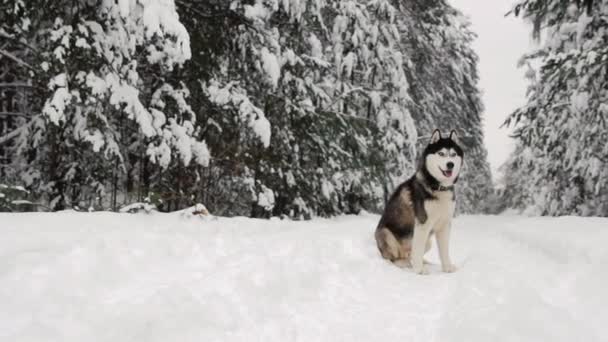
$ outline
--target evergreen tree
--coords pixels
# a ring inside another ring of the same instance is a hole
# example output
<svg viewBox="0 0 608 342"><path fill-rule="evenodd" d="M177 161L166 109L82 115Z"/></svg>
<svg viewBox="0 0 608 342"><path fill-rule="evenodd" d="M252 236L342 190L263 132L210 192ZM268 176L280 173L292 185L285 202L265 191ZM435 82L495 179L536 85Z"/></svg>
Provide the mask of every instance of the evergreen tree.
<svg viewBox="0 0 608 342"><path fill-rule="evenodd" d="M515 207L526 208L532 213L547 215L608 215L608 204L605 193L608 177L607 164L608 148L605 142L608 132L606 123L608 91L607 80L607 24L605 17L608 12L608 4L604 1L571 1L522 1L514 7L513 13L530 20L534 23L535 36L543 38L538 50L523 57L522 64L540 65L537 70L531 69L526 76L532 80L526 105L518 109L508 118L507 123L513 126L517 143L517 153L511 156L506 167L510 174L505 180L505 187L520 189L522 194L505 193L505 200Z"/></svg>
<svg viewBox="0 0 608 342"><path fill-rule="evenodd" d="M214 214L227 215L310 217L379 209L392 190L415 171L419 148L427 142L422 136L436 127L461 130L471 171L464 174L461 196L462 211L476 211L489 188L490 177L481 135L479 92L477 88L476 57L469 47L473 36L462 16L444 1L336 0L253 0L165 1L118 0L55 2L43 12L38 1L8 5L1 7L6 18L2 33L10 38L28 66L13 66L21 79L33 84L31 105L39 115L21 120L14 130L0 139L12 147L15 175L36 195L45 197L54 209L79 206L112 208L135 201L151 200L162 210L173 210L202 201ZM19 45L21 41L35 42L35 54ZM27 18L27 29L18 29L24 25L21 18Z"/></svg>
<svg viewBox="0 0 608 342"><path fill-rule="evenodd" d="M447 132L454 128L459 135L465 151L465 161L461 178L458 185L459 211L469 213L483 211L486 202L492 191L491 174L483 139L481 114L483 110L478 84L477 56L470 46L476 35L470 30L470 23L461 13L442 0L405 1L401 5L402 19L400 27L403 39L401 43L409 60L405 69L410 81L410 96L413 100L410 109L420 136L427 136L419 141L420 147L428 143L429 132L437 128Z"/></svg>
<svg viewBox="0 0 608 342"><path fill-rule="evenodd" d="M226 173L220 170L226 166L222 163L214 173L227 176L221 183L225 192L221 197L251 202L251 215L258 216L285 214L293 216L328 215L359 210L362 205L375 209L382 204L383 188L393 188L399 173L407 173L413 170L409 148L415 141L415 127L407 109L407 85L395 22L395 9L386 1L367 2L350 1L318 2L260 1L250 4L232 2L230 9L219 9L220 14L232 11L242 24L239 30L233 30L233 44L220 51L227 67L204 82L205 93L218 116L213 118L218 134L235 125L223 113L227 110L235 111L239 124L256 126L261 134L256 139L238 134L230 135L234 141L219 140L218 152L233 150L227 159L239 166L234 172ZM247 203L240 203L239 208L247 208ZM197 12L206 11L198 4ZM232 197L231 192L240 193Z"/></svg>
<svg viewBox="0 0 608 342"><path fill-rule="evenodd" d="M58 209L81 204L92 205L110 197L112 207L116 207L119 176L124 175L145 157L165 171L172 162L188 166L191 162L203 165L208 164L209 154L205 143L196 139L198 132L192 110L185 100L189 90L170 78L172 70L190 57L189 36L179 21L172 2L122 0L93 2L86 1L26 2L17 1L13 7L6 6L3 14L10 18L27 18L29 25L5 34L10 40L35 42L37 54L32 56L28 64L31 70L27 77L47 89L42 95L46 100L39 109L41 113L31 118L21 129L26 132L17 143L17 162L26 164L21 177L23 182L37 193L47 195L51 208ZM111 187L114 191L109 195L107 187Z"/></svg>

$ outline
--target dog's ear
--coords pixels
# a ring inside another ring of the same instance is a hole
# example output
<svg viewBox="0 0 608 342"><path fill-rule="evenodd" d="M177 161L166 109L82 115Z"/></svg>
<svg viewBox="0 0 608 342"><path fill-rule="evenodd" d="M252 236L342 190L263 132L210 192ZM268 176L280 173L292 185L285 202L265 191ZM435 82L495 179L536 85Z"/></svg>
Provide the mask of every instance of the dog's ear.
<svg viewBox="0 0 608 342"><path fill-rule="evenodd" d="M450 133L449 139L450 139L458 144L460 144L460 141L457 132L454 130L453 129Z"/></svg>
<svg viewBox="0 0 608 342"><path fill-rule="evenodd" d="M433 144L439 141L442 137L441 138L441 133L439 129L436 129L433 133L430 140L430 144Z"/></svg>

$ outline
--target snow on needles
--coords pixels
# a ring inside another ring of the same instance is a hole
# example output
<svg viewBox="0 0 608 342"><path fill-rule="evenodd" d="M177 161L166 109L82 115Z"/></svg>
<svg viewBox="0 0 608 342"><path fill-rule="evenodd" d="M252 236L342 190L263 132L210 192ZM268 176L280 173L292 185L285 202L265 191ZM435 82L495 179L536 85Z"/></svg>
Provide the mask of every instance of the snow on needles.
<svg viewBox="0 0 608 342"><path fill-rule="evenodd" d="M131 9L139 6L143 7L143 11L142 16L147 38L151 38L153 35L157 34L162 37L166 34L175 37L177 42L176 46L178 53L171 54L177 58L180 64L191 58L190 41L189 35L186 29L180 21L175 6L174 0L119 0L118 3L120 11L120 15L124 18L132 15Z"/></svg>
<svg viewBox="0 0 608 342"><path fill-rule="evenodd" d="M261 109L254 105L246 94L246 90L232 83L230 83L222 87L217 80L212 80L209 85L202 85L203 89L207 94L212 102L220 106L231 106L238 109L239 116L246 122L265 147L270 146L271 132L271 126L264 113Z"/></svg>
<svg viewBox="0 0 608 342"><path fill-rule="evenodd" d="M281 73L280 69L281 69L277 56L269 51L265 46L261 51L261 56L264 70L270 78L272 86L276 89Z"/></svg>
<svg viewBox="0 0 608 342"><path fill-rule="evenodd" d="M204 166L209 164L209 152L205 142L197 140L196 117L186 100L190 93L182 83L179 89L167 83L161 83L154 89L146 89L139 74L139 64L146 62L137 59L141 51L147 52L147 63L158 64L168 71L191 58L189 34L179 19L174 0L103 0L99 9L107 13L104 23L89 20L72 26L57 18L54 29L50 33L51 40L58 44L53 54L59 64L66 64L65 49L70 48L70 42L75 40L84 49L91 50L90 59L100 58L99 65L88 70L77 70L72 74L61 73L54 77L48 85L54 92L46 102L43 111L52 123L57 124L61 121L75 122L73 135L79 139L90 143L96 153L106 146L105 154L123 160L113 125L120 125L123 113L136 123L143 136L152 140L146 152L152 161L166 168L172 161L172 148L176 151L182 163L187 166L193 159L199 164ZM88 130L91 125L89 113L107 125L95 130ZM113 110L101 109L99 103L109 103ZM149 103L141 102L151 91L153 96ZM81 92L82 88L88 88L91 92ZM70 92L70 84L76 90ZM65 116L78 118L73 120ZM171 100L172 106L166 104Z"/></svg>
<svg viewBox="0 0 608 342"><path fill-rule="evenodd" d="M69 93L67 81L65 73L61 73L53 78L49 83L49 87L55 90L50 100L47 100L43 108L43 112L49 119L52 123L57 124L61 121L65 121L65 115L64 113L68 105L72 99L72 95Z"/></svg>

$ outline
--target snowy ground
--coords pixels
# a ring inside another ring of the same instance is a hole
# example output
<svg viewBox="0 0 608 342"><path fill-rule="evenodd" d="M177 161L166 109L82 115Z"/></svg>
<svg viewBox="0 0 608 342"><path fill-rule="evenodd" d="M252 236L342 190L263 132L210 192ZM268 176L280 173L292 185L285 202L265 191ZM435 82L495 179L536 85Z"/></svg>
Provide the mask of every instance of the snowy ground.
<svg viewBox="0 0 608 342"><path fill-rule="evenodd" d="M346 217L308 222L265 221L241 218L212 220L186 219L174 214L137 215L102 213L87 214L75 213L41 214L0 214L0 341L421 341L607 341L608 303L608 219L573 218L461 217L455 221L452 244L453 258L459 267L457 273L443 274L435 264L430 275L421 277L380 260L372 238L377 216ZM429 260L436 262L434 251Z"/></svg>

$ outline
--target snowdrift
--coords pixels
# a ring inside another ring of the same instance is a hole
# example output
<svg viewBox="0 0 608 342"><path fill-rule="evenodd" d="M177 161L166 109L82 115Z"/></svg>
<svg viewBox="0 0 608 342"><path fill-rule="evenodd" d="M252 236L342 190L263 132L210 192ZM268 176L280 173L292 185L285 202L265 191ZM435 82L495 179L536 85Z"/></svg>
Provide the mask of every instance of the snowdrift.
<svg viewBox="0 0 608 342"><path fill-rule="evenodd" d="M439 265L433 265L430 276L415 276L410 270L396 268L379 257L372 236L378 216L368 215L302 222L189 216L181 214L62 213L0 214L0 341L388 341L606 341L608 337L603 327L608 321L608 219L587 218L543 218L463 216L455 220L451 250L459 270L452 274L441 273ZM435 247L428 259L438 264Z"/></svg>

